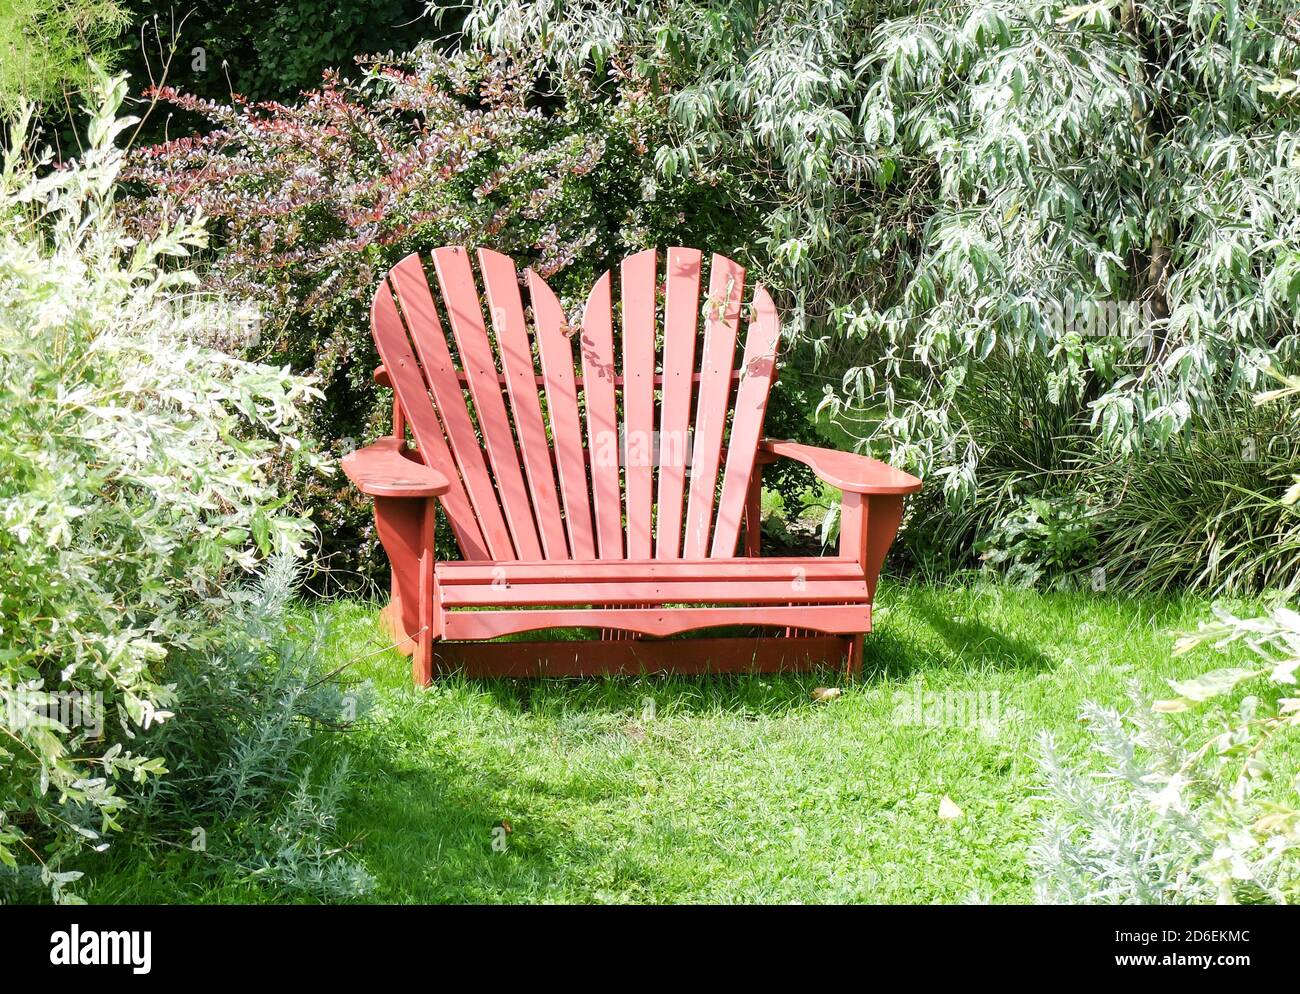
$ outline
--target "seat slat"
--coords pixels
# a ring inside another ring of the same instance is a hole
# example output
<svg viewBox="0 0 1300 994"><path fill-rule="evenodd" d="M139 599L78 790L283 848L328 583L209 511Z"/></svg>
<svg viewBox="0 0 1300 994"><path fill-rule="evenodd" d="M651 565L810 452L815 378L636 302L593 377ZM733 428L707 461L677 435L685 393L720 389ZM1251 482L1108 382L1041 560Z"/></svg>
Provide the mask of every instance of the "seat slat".
<svg viewBox="0 0 1300 994"><path fill-rule="evenodd" d="M518 558L532 559L541 558L541 549L513 435L498 381L498 370L484 322L478 293L467 252L461 247L444 247L433 251L435 268L462 365L469 376L468 384L505 516Z"/></svg>
<svg viewBox="0 0 1300 994"><path fill-rule="evenodd" d="M441 441L441 451L451 450L446 463L457 467L464 482L461 492L466 494L473 509L470 518L478 517L476 526L493 559L514 558L513 547L465 402L420 257L414 253L400 261L389 274L408 324L446 435L446 441ZM381 353L388 377L393 377L391 365ZM399 397L407 396L407 390L399 389ZM406 417L411 418L409 406Z"/></svg>
<svg viewBox="0 0 1300 994"><path fill-rule="evenodd" d="M680 556L686 461L693 402L693 379L698 329L699 299L702 254L698 249L671 248L667 254L666 298L664 311L663 384L661 406L655 556L661 559L674 559Z"/></svg>
<svg viewBox="0 0 1300 994"><path fill-rule="evenodd" d="M496 582L512 585L534 583L688 580L725 582L729 580L751 578L780 580L784 582L830 579L863 579L863 568L856 560L825 557L782 557L757 559L650 560L640 561L505 562L501 563L447 562L436 565L439 582L448 585Z"/></svg>
<svg viewBox="0 0 1300 994"><path fill-rule="evenodd" d="M766 290L760 286L754 291L753 318L749 324L741 369L742 375L737 391L721 492L719 500L711 553L713 557L729 558L735 555L750 479L753 473L758 445L762 435L767 404L776 367L776 356L780 333L780 326L775 306Z"/></svg>
<svg viewBox="0 0 1300 994"><path fill-rule="evenodd" d="M708 553L718 471L731 387L731 377L745 275L745 270L730 259L714 253L711 263L709 298L701 367L701 378L695 422L695 434L683 555L688 558L704 558Z"/></svg>
<svg viewBox="0 0 1300 994"><path fill-rule="evenodd" d="M656 278L657 258L655 250L647 250L626 258L621 265L623 407L624 414L625 498L627 525L627 556L631 559L650 558L653 511L654 397L656 343Z"/></svg>
<svg viewBox="0 0 1300 994"><path fill-rule="evenodd" d="M547 284L530 269L526 275L534 316L539 355L543 372L547 404L571 556L575 559L594 559L595 550L585 456L582 441L572 343L567 331L567 321L562 306Z"/></svg>
<svg viewBox="0 0 1300 994"><path fill-rule="evenodd" d="M805 579L796 583L788 579L739 579L715 580L668 579L637 581L621 580L546 583L540 582L514 584L500 581L475 584L449 584L442 588L442 603L447 607L495 606L508 607L551 605L607 604L614 605L684 603L735 603L764 604L866 602L869 596L865 579Z"/></svg>
<svg viewBox="0 0 1300 994"><path fill-rule="evenodd" d="M439 498L463 553L474 558L496 558L497 548L489 546L480 529L481 519L472 507L461 479L454 471L455 463L429 398L429 392L390 287L385 283L378 288L372 303L371 321L376 347L406 411L406 417L424 461L443 472L451 487Z"/></svg>
<svg viewBox="0 0 1300 994"><path fill-rule="evenodd" d="M532 503L534 519L546 558L569 559L568 544L561 515L550 451L536 384L532 347L525 318L516 267L508 256L480 248L478 255L490 315L507 384L507 390Z"/></svg>
<svg viewBox="0 0 1300 994"><path fill-rule="evenodd" d="M871 630L871 608L864 603L848 605L821 605L685 608L631 608L621 609L587 608L532 610L493 610L448 612L444 617L446 639L487 639L514 633L549 628L584 627L617 629L655 636L666 636L703 628L733 625L798 626L803 629L832 633L859 633Z"/></svg>
<svg viewBox="0 0 1300 994"><path fill-rule="evenodd" d="M611 288L610 274L606 271L593 288L585 305L580 345L584 382L583 393L586 410L589 460L591 469L592 501L600 559L624 559L615 390L616 368L614 358Z"/></svg>

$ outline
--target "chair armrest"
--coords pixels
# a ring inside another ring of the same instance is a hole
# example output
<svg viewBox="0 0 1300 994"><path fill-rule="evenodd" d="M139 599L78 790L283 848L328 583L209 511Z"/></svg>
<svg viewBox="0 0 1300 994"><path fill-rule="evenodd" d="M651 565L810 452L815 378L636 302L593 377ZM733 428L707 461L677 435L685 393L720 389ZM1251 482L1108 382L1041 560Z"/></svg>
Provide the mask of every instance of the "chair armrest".
<svg viewBox="0 0 1300 994"><path fill-rule="evenodd" d="M921 480L870 457L783 440L764 439L760 442L759 451L774 456L786 457L809 466L818 478L831 485L844 491L862 494L884 494L897 495L915 493L923 487Z"/></svg>
<svg viewBox="0 0 1300 994"><path fill-rule="evenodd" d="M402 439L387 437L347 455L341 461L345 474L362 492L372 496L425 498L441 495L450 489L450 482L442 473L402 454L408 452Z"/></svg>

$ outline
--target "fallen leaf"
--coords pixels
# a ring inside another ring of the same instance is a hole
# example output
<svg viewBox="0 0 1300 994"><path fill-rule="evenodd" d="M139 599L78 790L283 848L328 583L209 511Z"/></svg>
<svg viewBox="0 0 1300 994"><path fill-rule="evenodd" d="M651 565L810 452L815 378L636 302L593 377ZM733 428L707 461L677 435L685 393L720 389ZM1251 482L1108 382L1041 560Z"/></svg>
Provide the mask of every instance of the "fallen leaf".
<svg viewBox="0 0 1300 994"><path fill-rule="evenodd" d="M634 741L641 742L646 739L646 732L643 726L633 723L629 723L623 727L622 731L625 736Z"/></svg>
<svg viewBox="0 0 1300 994"><path fill-rule="evenodd" d="M944 795L939 805L938 816L941 820L948 821L952 821L962 818L964 813L961 808L956 805L947 795Z"/></svg>

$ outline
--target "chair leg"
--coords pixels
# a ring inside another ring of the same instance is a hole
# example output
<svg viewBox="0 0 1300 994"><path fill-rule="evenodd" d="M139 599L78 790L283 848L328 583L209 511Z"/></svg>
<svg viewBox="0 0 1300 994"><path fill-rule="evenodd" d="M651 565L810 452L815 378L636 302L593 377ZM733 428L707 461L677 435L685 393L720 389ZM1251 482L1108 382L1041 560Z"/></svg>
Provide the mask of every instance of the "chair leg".
<svg viewBox="0 0 1300 994"><path fill-rule="evenodd" d="M432 648L434 640L439 637L440 605L435 573L434 527L435 521L434 502L427 501L421 529L421 543L422 549L419 560L419 628L416 651L412 656L412 677L416 686L427 687L431 684L433 667Z"/></svg>
<svg viewBox="0 0 1300 994"><path fill-rule="evenodd" d="M857 681L862 674L864 642L865 636L860 633L846 638L845 673L846 681L852 683Z"/></svg>
<svg viewBox="0 0 1300 994"><path fill-rule="evenodd" d="M402 644L399 648L411 655L413 678L418 685L428 685L432 675L432 643L440 637L441 613L434 569L434 546L433 541L436 501L432 499L376 497L375 502L375 517L378 532L392 567L393 592L383 623Z"/></svg>

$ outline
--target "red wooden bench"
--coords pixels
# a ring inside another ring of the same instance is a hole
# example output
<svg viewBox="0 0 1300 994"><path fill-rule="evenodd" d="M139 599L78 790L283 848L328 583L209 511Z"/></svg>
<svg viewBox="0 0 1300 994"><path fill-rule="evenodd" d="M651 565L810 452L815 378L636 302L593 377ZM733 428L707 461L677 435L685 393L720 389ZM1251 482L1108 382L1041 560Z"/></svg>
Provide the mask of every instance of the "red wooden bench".
<svg viewBox="0 0 1300 994"><path fill-rule="evenodd" d="M427 260L412 254L394 267L373 298L372 329L382 363L375 380L394 389L393 435L346 456L343 469L360 490L374 497L378 533L392 564L392 598L382 617L389 632L412 656L414 680L426 685L435 671L462 670L470 675L540 676L671 670L679 673L793 669L832 659L857 672L879 571L901 521L904 495L919 490L921 481L871 458L762 437L780 332L777 310L761 285L746 298L744 268L717 254L708 262L708 293L701 302L702 252L669 248L663 280L655 250L624 259L616 279L604 273L589 294L580 329L570 328L556 295L533 271L525 273L530 316L514 262L500 253L479 250L476 275L467 249L445 246ZM838 556L760 558L759 504L762 466L780 458L799 461L843 493ZM556 628L595 628L598 640L493 643L500 636ZM661 637L718 626L768 626L778 637L666 639ZM463 560L436 562L433 541L436 505L446 514Z"/></svg>

